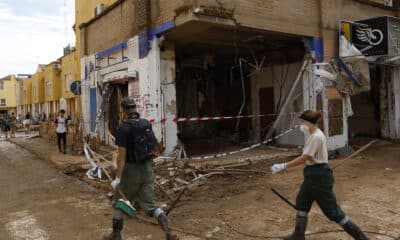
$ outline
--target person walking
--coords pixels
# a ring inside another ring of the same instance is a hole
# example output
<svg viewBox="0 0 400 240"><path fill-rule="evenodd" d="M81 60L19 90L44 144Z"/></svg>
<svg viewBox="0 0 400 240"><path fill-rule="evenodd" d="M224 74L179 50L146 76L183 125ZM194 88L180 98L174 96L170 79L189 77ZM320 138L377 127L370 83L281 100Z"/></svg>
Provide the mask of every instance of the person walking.
<svg viewBox="0 0 400 240"><path fill-rule="evenodd" d="M25 125L24 123L26 130L26 132L29 133L30 129L31 120L31 116L30 112L26 112L28 113L25 115L25 121L24 119Z"/></svg>
<svg viewBox="0 0 400 240"><path fill-rule="evenodd" d="M126 98L121 101L121 105L125 115L125 119L122 124L118 127L116 137L116 143L119 149L117 164L116 176L111 185L115 191L118 187L124 193L131 202L134 201L144 210L148 216L156 218L164 231L167 240L177 240L178 238L170 229L167 216L163 210L155 204L154 189L154 166L153 159L155 155L154 153L157 142L153 133L151 123L145 119L141 119L139 114L136 110L136 105L134 100ZM114 195L113 205L112 222L113 231L109 234L103 237L104 240L122 240L121 232L123 228L123 220L122 211L115 207L116 203L121 197L117 190Z"/></svg>
<svg viewBox="0 0 400 240"><path fill-rule="evenodd" d="M305 164L304 173L304 179L296 200L296 207L297 211L295 229L293 233L282 239L289 240L305 240L305 233L308 220L307 216L315 200L327 218L337 223L351 236L357 240L370 240L363 232L344 212L337 202L333 189L334 178L333 173L328 164L328 155L326 139L325 135L318 127L317 123L321 117L321 113L310 110L305 110L299 117L301 122L300 129L307 137L303 150L303 154L295 159L287 163L274 164L271 168L272 173L275 174L286 169L300 165Z"/></svg>
<svg viewBox="0 0 400 240"><path fill-rule="evenodd" d="M5 133L5 138L7 139L9 138L8 133L10 132L11 128L11 126L8 120L7 119L4 115L0 115L0 125L2 126Z"/></svg>
<svg viewBox="0 0 400 240"><path fill-rule="evenodd" d="M15 136L16 127L17 119L14 112L13 111L10 117L9 116L9 120L11 127L11 138L14 138Z"/></svg>
<svg viewBox="0 0 400 240"><path fill-rule="evenodd" d="M66 117L65 116L65 110L61 109L59 115L55 120L56 127L57 141L58 147L61 154L61 152L65 154L66 154L67 143L66 141L67 129L67 125L68 121ZM61 145L61 140L63 143L63 145Z"/></svg>

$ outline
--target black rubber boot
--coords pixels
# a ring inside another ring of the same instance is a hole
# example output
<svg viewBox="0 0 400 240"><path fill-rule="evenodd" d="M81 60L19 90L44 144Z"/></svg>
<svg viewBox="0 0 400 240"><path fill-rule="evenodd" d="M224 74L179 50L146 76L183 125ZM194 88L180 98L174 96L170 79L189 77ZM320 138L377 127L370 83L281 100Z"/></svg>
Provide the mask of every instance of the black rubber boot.
<svg viewBox="0 0 400 240"><path fill-rule="evenodd" d="M122 240L121 233L121 231L123 227L123 219L113 219L113 231L109 234L103 237L103 240Z"/></svg>
<svg viewBox="0 0 400 240"><path fill-rule="evenodd" d="M308 220L307 216L296 216L296 223L294 232L290 235L283 238L285 240L305 240L305 233L307 226Z"/></svg>
<svg viewBox="0 0 400 240"><path fill-rule="evenodd" d="M350 220L349 221L341 227L351 236L356 240L369 240L369 239L355 223Z"/></svg>
<svg viewBox="0 0 400 240"><path fill-rule="evenodd" d="M170 228L169 229L169 224L168 219L165 213L163 213L158 216L158 221L160 225L166 234L166 240L177 240L180 239L176 236L178 235L173 234Z"/></svg>

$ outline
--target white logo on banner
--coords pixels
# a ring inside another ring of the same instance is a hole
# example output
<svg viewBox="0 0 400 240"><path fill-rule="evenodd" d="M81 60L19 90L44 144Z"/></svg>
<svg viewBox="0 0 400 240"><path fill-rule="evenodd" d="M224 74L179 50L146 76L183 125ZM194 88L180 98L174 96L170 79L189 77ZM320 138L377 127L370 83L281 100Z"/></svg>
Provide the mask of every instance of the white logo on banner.
<svg viewBox="0 0 400 240"><path fill-rule="evenodd" d="M356 33L358 40L369 44L369 45L359 51L363 52L372 48L382 43L384 37L382 31L378 29L374 29L366 27L359 27L356 29L357 35Z"/></svg>

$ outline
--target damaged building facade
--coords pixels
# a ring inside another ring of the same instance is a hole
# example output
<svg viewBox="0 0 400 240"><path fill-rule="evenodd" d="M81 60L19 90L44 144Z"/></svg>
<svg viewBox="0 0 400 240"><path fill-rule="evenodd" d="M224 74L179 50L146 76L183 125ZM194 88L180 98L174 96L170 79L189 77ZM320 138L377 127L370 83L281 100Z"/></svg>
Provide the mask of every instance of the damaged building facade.
<svg viewBox="0 0 400 240"><path fill-rule="evenodd" d="M369 99L376 86L384 94L381 85L375 86L371 76L377 74L373 67L368 67L368 75L361 72L353 73L353 77L360 79L366 90L353 94L338 87L338 83L353 85L351 75L346 69L353 69L352 62L345 58L342 65L338 59L339 54L338 33L343 27L340 21L355 22L374 16L399 16L398 8L371 4L367 1L346 0L254 1L235 0L229 1L203 0L173 1L118 0L95 17L79 26L81 51L82 107L85 134L95 136L107 143L110 135L114 135L116 129L122 118L119 102L125 96L135 97L141 117L155 120L153 126L158 139L169 154L182 142L189 154L225 151L234 143L246 145L268 139L298 124L297 114L305 109L317 109L323 112L323 120L321 126L328 138L328 146L330 150L346 146L350 136L363 133L349 131L349 125L358 125L358 107L353 104L358 101L358 94L366 94ZM390 126L388 137L399 138L399 103L396 88L399 84L398 68L392 61L390 70L379 73L381 78L391 79L388 88L395 95L388 106L395 109L386 117L393 119L385 125ZM298 129L276 140L282 145L300 145L304 143L304 137ZM218 117L222 120L206 121L194 121L202 117ZM363 64L376 67L377 60L373 64L368 57ZM228 118L231 116L250 116L245 118ZM176 118L195 118L180 121Z"/></svg>

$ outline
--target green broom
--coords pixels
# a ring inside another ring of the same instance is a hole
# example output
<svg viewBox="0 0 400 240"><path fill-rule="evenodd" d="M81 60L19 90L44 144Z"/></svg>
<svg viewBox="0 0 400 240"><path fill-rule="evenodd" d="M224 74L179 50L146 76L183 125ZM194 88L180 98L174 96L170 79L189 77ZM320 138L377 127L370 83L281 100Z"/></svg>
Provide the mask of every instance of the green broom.
<svg viewBox="0 0 400 240"><path fill-rule="evenodd" d="M119 209L129 216L130 217L135 218L136 216L136 210L132 205L131 203L119 188L118 187L116 191L122 196L122 199L119 199L116 204L115 207L115 208ZM88 149L95 160L100 167L106 175L109 180L112 181L113 181L111 177L105 169L98 158L96 157L94 152L87 146Z"/></svg>

